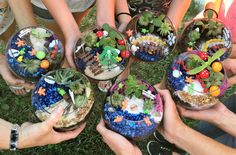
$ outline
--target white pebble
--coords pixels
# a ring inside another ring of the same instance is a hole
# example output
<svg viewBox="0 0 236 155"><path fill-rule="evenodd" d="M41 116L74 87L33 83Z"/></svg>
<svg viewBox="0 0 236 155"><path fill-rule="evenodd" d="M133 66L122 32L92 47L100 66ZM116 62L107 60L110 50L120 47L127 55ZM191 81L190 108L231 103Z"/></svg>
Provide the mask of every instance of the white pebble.
<svg viewBox="0 0 236 155"><path fill-rule="evenodd" d="M182 75L182 72L178 70L174 70L172 73L173 77L178 78Z"/></svg>
<svg viewBox="0 0 236 155"><path fill-rule="evenodd" d="M20 55L20 52L18 50L14 49L9 49L8 52L11 58L12 57L16 57Z"/></svg>
<svg viewBox="0 0 236 155"><path fill-rule="evenodd" d="M131 49L132 52L136 52L138 49L138 47L134 45L133 46L132 44Z"/></svg>
<svg viewBox="0 0 236 155"><path fill-rule="evenodd" d="M104 37L108 36L108 32L107 31L103 31L103 35Z"/></svg>
<svg viewBox="0 0 236 155"><path fill-rule="evenodd" d="M52 81L53 77L52 76L48 76L48 78L45 77L44 80L46 82L49 84L53 84L51 85L55 84L55 82L53 79ZM49 78L50 78L50 79L49 80Z"/></svg>

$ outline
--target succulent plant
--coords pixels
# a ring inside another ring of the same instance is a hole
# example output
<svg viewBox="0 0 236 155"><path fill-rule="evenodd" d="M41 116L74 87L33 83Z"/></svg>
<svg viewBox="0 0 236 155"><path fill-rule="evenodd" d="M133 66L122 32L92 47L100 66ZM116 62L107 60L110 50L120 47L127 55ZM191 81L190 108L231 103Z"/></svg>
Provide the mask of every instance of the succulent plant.
<svg viewBox="0 0 236 155"><path fill-rule="evenodd" d="M157 27L161 27L162 24L164 20L165 16L164 14L161 15L153 19L153 24Z"/></svg>
<svg viewBox="0 0 236 155"><path fill-rule="evenodd" d="M138 21L139 25L144 26L148 26L149 23L152 22L153 16L154 15L150 12L144 12L140 17Z"/></svg>
<svg viewBox="0 0 236 155"><path fill-rule="evenodd" d="M87 98L85 95L76 95L75 100L75 106L78 108L83 106L84 104L85 102L86 104Z"/></svg>
<svg viewBox="0 0 236 155"><path fill-rule="evenodd" d="M87 34L86 32L84 37L82 37L85 44L90 47L94 46L97 42L98 37L97 37L95 33L91 31L90 30Z"/></svg>
<svg viewBox="0 0 236 155"><path fill-rule="evenodd" d="M56 69L55 74L53 78L56 83L64 85L68 85L72 83L72 80L70 80L74 77L75 71L74 71L70 69L65 69L63 70L57 70ZM77 80L76 82L78 82Z"/></svg>
<svg viewBox="0 0 236 155"><path fill-rule="evenodd" d="M170 34L171 28L170 24L166 21L165 21L161 24L160 29L159 27L157 31L159 31L162 36L167 36L165 35Z"/></svg>
<svg viewBox="0 0 236 155"><path fill-rule="evenodd" d="M69 83L69 87L72 92L74 92L74 94L83 94L83 93L85 90L85 85L80 83L81 82L74 82L70 84Z"/></svg>
<svg viewBox="0 0 236 155"><path fill-rule="evenodd" d="M153 100L149 99L146 99L144 103L144 108L143 106L144 111L148 111L148 112L153 109L154 105L154 104Z"/></svg>
<svg viewBox="0 0 236 155"><path fill-rule="evenodd" d="M51 34L47 32L48 31L42 28L33 28L31 31L31 35L32 35L37 38L39 39L43 39L47 38L51 36Z"/></svg>
<svg viewBox="0 0 236 155"><path fill-rule="evenodd" d="M138 81L135 76L131 76L131 75L129 76L127 81L125 81L126 86L125 93L126 95L130 95L134 94L137 98L141 98L142 96L142 91L147 89L145 85L138 83Z"/></svg>
<svg viewBox="0 0 236 155"><path fill-rule="evenodd" d="M198 31L194 30L192 31L188 34L189 43L188 41L188 43L189 47L193 47L196 42L196 39L197 41L200 37L200 33Z"/></svg>
<svg viewBox="0 0 236 155"><path fill-rule="evenodd" d="M116 41L110 37L105 37L107 38L103 38L99 41L99 45L105 47L105 46L109 46L115 48L116 46Z"/></svg>
<svg viewBox="0 0 236 155"><path fill-rule="evenodd" d="M117 89L116 92L115 90L112 96L112 105L115 107L121 107L122 105L123 100L124 102L125 96L121 94L120 95Z"/></svg>
<svg viewBox="0 0 236 155"><path fill-rule="evenodd" d="M223 25L222 23L221 25L221 23L210 20L209 19L207 26L206 24L206 29L208 29L208 31L206 35L209 36L216 36L221 34L222 33Z"/></svg>
<svg viewBox="0 0 236 155"><path fill-rule="evenodd" d="M36 72L40 66L41 61L39 60L34 60L24 59L22 64L21 62L19 65L19 66L24 68L24 72L28 71L28 72L32 74Z"/></svg>
<svg viewBox="0 0 236 155"><path fill-rule="evenodd" d="M108 32L110 38L115 39L113 40L118 39L123 39L123 38L117 31L112 28L107 24L106 23L102 25L102 28L106 31Z"/></svg>

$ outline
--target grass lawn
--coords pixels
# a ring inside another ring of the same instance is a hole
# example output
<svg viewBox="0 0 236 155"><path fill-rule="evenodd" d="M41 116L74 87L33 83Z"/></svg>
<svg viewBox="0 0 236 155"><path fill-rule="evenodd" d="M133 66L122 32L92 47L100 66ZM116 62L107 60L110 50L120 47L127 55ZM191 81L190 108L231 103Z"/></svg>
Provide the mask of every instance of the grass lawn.
<svg viewBox="0 0 236 155"><path fill-rule="evenodd" d="M96 154L97 155L107 155L114 154L110 150L102 140L100 136L96 131L96 126L100 120L101 112L101 108L104 100L105 94L99 92L96 86L94 85L95 90L97 98L96 99L95 106L87 122L85 130L76 138L72 140L55 145L50 145L46 146L22 150L15 152L4 151L0 151L0 154L8 155L9 154L28 154L32 155L37 154L60 154L71 155L75 154L88 155ZM28 121L36 123L37 119L35 118L33 109L31 103L30 94L23 96L15 96L9 89L5 82L0 77L0 118L4 119L11 122L16 123L22 124L24 122ZM131 74L135 74L138 77L146 80L152 84L159 82L162 78L169 64L172 60L178 53L174 53L170 55L165 59L154 64L140 63L134 63L131 68ZM94 25L95 21L95 10L93 10L87 18L81 25L81 28L84 29L90 25ZM185 21L192 18L196 14L199 7L193 2L189 10L184 19ZM147 154L146 147L148 140L153 139L152 135L149 139L146 139L137 143L140 148L141 148L144 155ZM226 98L234 92L235 88L231 88L227 94L224 99ZM186 120L187 124L193 125L194 121L190 120ZM4 50L4 47L1 43L0 47L0 51Z"/></svg>

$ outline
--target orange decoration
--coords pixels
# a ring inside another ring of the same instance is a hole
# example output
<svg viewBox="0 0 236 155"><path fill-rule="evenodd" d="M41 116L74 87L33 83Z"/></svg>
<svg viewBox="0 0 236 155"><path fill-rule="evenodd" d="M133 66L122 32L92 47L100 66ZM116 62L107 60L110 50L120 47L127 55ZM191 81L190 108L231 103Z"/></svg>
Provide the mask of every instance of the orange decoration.
<svg viewBox="0 0 236 155"><path fill-rule="evenodd" d="M121 122L123 118L122 116L117 116L114 120L114 122L118 123L116 122Z"/></svg>
<svg viewBox="0 0 236 155"><path fill-rule="evenodd" d="M127 100L125 98L124 101L122 103L122 110L125 110L127 107Z"/></svg>
<svg viewBox="0 0 236 155"><path fill-rule="evenodd" d="M185 81L191 84L193 81L192 76L188 77L187 76Z"/></svg>
<svg viewBox="0 0 236 155"><path fill-rule="evenodd" d="M209 91L212 96L217 97L220 95L221 91L219 87L215 85L214 85L210 87Z"/></svg>
<svg viewBox="0 0 236 155"><path fill-rule="evenodd" d="M45 96L46 95L45 92L46 90L41 87L40 87L38 91L38 94L41 96Z"/></svg>
<svg viewBox="0 0 236 155"><path fill-rule="evenodd" d="M148 126L152 125L152 123L149 118L150 117L146 117L143 119L146 125Z"/></svg>
<svg viewBox="0 0 236 155"><path fill-rule="evenodd" d="M130 30L126 31L126 33L128 36L129 37L133 35L133 30L129 29Z"/></svg>
<svg viewBox="0 0 236 155"><path fill-rule="evenodd" d="M52 59L56 56L57 50L53 50L50 57Z"/></svg>
<svg viewBox="0 0 236 155"><path fill-rule="evenodd" d="M36 50L32 49L31 54L32 56L36 55L37 51L36 53Z"/></svg>
<svg viewBox="0 0 236 155"><path fill-rule="evenodd" d="M50 64L48 60L43 60L42 62L41 60L40 66L41 68L46 69L48 68Z"/></svg>
<svg viewBox="0 0 236 155"><path fill-rule="evenodd" d="M19 47L20 47L25 45L25 41L24 40L20 40L18 37L17 41L18 40L15 44Z"/></svg>

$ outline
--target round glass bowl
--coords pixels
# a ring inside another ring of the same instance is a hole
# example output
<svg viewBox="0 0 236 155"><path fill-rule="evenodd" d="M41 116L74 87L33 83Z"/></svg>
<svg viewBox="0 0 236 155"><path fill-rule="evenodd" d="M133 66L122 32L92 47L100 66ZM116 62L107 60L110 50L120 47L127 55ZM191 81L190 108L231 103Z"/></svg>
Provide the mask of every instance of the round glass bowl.
<svg viewBox="0 0 236 155"><path fill-rule="evenodd" d="M64 109L64 113L59 121L54 127L59 131L65 131L72 130L78 127L79 124L85 120L87 116L90 112L93 106L94 100L94 93L92 89L89 80L85 76L78 72L72 69L66 68L68 69L63 69L52 71L40 78L38 82L32 92L32 104L35 110L35 114L40 121L44 121L49 118L51 113L59 106L60 106Z"/></svg>
<svg viewBox="0 0 236 155"><path fill-rule="evenodd" d="M212 55L212 56L205 52L201 51L196 51L186 52L179 55L172 63L168 71L167 76L167 87L171 92L176 102L188 109L195 110L201 110L209 108L219 102L218 97L223 96L227 88L227 80L225 72L222 64L219 58L225 53L226 49L221 49Z"/></svg>
<svg viewBox="0 0 236 155"><path fill-rule="evenodd" d="M54 34L51 30L41 27L28 27L21 30L16 33L9 39L6 50L6 57L8 65L11 71L17 76L29 82L36 82L40 78L42 74L45 74L50 71L60 67L62 64L64 55L64 51L63 46L61 42Z"/></svg>
<svg viewBox="0 0 236 155"><path fill-rule="evenodd" d="M173 25L166 15L162 13L155 13L146 11L141 14L139 14L133 17L133 18L127 26L126 31L126 35L128 39L128 41L130 45L130 49L133 55L143 61L151 62L155 62L163 58L173 51L177 43L176 36L176 32Z"/></svg>
<svg viewBox="0 0 236 155"><path fill-rule="evenodd" d="M131 53L127 50L126 41L122 34L116 30L112 28L107 24L103 24L102 28L97 28L84 32L81 39L79 39L76 45L74 55L74 60L78 70L85 74L88 77L94 80L104 81L109 80L117 76L123 72L125 68L128 63L128 59Z"/></svg>
<svg viewBox="0 0 236 155"><path fill-rule="evenodd" d="M111 87L103 107L103 117L105 122L110 129L128 138L138 140L147 137L154 132L161 121L163 116L163 106L161 98L157 91L149 84L143 81L139 81L132 77L129 77L128 80L122 81L116 83Z"/></svg>
<svg viewBox="0 0 236 155"><path fill-rule="evenodd" d="M211 18L211 19L207 18L203 18L201 19L196 19L189 23L185 28L183 32L179 41L180 43L180 47L182 51L194 50L198 50L202 51L207 52L212 55L218 50L222 48L226 48L227 50L223 56L221 56L220 60L222 61L227 58L230 54L232 49L232 42L231 33L229 29L222 22L215 18Z"/></svg>

